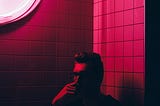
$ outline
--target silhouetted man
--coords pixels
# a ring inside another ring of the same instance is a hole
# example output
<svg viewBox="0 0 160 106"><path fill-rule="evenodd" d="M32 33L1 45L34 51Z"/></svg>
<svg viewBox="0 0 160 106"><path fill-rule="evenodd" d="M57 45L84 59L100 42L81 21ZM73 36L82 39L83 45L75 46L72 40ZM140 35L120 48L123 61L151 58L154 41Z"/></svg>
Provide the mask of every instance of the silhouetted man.
<svg viewBox="0 0 160 106"><path fill-rule="evenodd" d="M95 53L80 52L80 53L75 54L75 57L74 55L75 61L73 70L74 76L74 80L73 82L66 85L64 87L53 100L52 103L53 106L121 106L120 102L108 95L107 96L103 94L100 92L100 88L103 77L103 71L104 71L102 62L99 54Z"/></svg>

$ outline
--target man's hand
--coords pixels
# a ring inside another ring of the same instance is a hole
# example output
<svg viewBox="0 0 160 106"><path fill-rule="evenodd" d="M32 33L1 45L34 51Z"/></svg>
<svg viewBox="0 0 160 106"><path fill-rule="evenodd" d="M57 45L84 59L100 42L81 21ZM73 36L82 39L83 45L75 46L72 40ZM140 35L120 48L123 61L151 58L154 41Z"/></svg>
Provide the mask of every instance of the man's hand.
<svg viewBox="0 0 160 106"><path fill-rule="evenodd" d="M73 82L65 85L63 89L59 92L57 96L53 99L52 104L56 103L56 101L57 101L66 95L70 94L68 95L74 95L76 92L76 86L78 85L78 81L79 77L78 75L77 77L75 77Z"/></svg>

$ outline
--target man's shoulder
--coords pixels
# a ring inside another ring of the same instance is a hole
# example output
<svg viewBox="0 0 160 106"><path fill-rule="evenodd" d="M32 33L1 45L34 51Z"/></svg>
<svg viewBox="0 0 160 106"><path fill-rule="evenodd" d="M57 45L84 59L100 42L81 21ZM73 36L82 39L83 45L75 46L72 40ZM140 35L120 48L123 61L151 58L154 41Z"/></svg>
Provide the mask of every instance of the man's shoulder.
<svg viewBox="0 0 160 106"><path fill-rule="evenodd" d="M122 106L121 103L110 95L107 95L101 94L101 101L104 105L105 106L105 105L116 106Z"/></svg>

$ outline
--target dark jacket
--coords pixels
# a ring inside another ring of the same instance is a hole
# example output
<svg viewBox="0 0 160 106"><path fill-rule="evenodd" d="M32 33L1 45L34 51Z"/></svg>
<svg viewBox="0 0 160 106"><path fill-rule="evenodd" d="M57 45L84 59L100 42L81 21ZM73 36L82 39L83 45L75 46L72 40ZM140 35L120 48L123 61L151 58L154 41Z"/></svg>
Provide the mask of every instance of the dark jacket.
<svg viewBox="0 0 160 106"><path fill-rule="evenodd" d="M66 96L59 100L54 104L51 105L54 106L88 106L83 103L83 99L79 98L81 97L75 97L77 96L73 97L73 95L66 95ZM122 106L120 102L112 97L113 96L107 95L103 95L103 94L99 97L99 101L98 105L94 105L97 106ZM73 99L70 99L71 98Z"/></svg>

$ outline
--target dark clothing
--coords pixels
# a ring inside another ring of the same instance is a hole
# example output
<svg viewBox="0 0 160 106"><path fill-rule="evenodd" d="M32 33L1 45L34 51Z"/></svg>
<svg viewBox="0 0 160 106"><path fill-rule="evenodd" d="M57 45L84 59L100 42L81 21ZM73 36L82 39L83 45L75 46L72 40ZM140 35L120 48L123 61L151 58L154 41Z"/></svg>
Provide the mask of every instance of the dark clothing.
<svg viewBox="0 0 160 106"><path fill-rule="evenodd" d="M78 97L75 96L74 98L72 94L72 98L71 95L66 95L66 97L63 97L63 98L59 100L53 105L51 106L89 106L91 105L86 105L83 100L82 98ZM118 101L109 95L107 95L107 96L102 94L99 98L96 99L98 100L94 100L99 102L97 103L99 104L95 104L93 103L92 106L122 106L119 101ZM93 102L94 102L94 101L90 101Z"/></svg>

